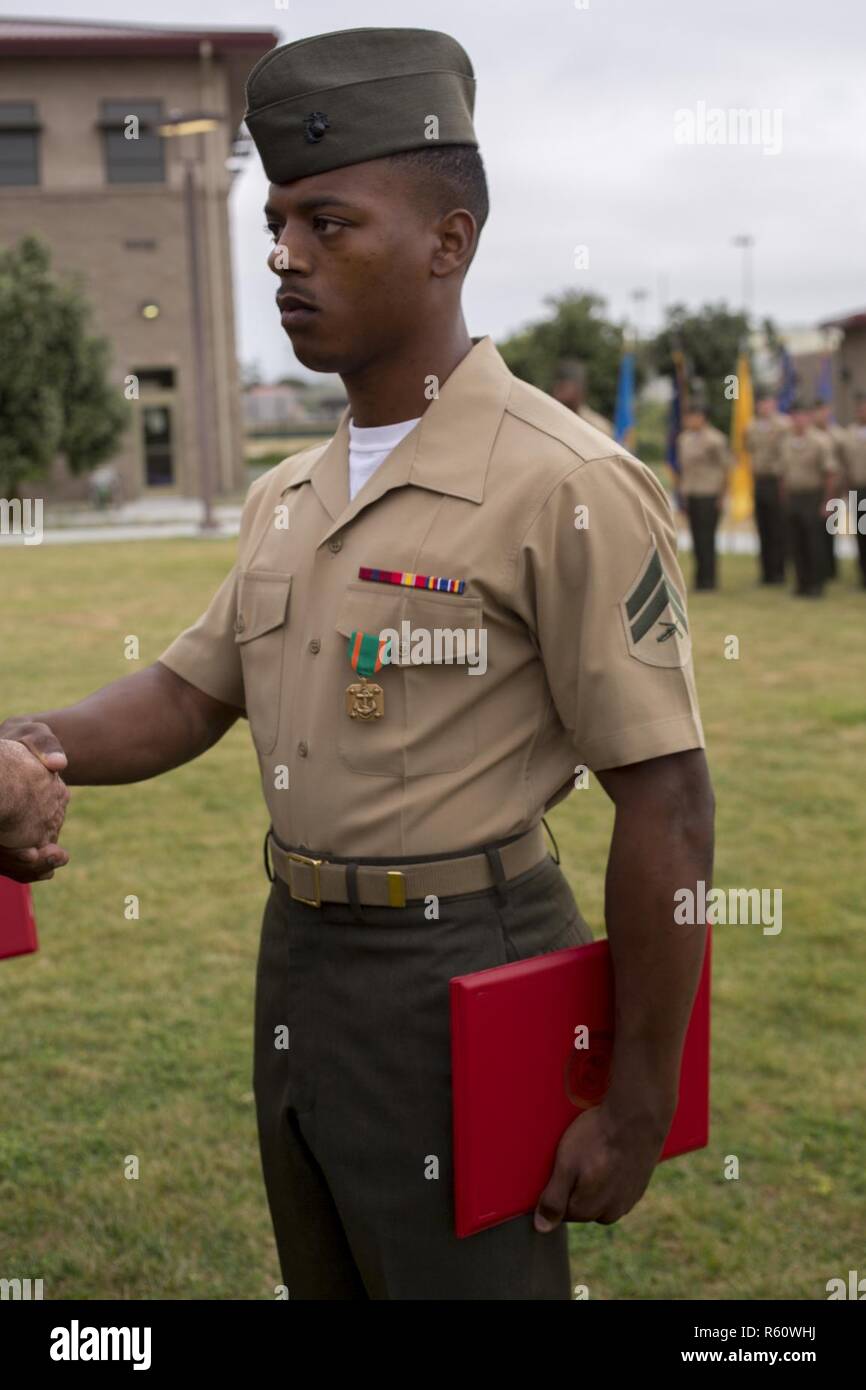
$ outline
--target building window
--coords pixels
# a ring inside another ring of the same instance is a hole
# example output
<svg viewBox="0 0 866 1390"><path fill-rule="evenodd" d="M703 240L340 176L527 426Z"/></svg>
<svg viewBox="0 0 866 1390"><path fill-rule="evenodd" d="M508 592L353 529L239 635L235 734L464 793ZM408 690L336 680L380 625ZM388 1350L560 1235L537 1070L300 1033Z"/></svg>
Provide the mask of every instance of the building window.
<svg viewBox="0 0 866 1390"><path fill-rule="evenodd" d="M36 108L34 103L14 103L2 102L0 106L0 185L33 186L39 183L38 162L38 135L41 128L36 118Z"/></svg>
<svg viewBox="0 0 866 1390"><path fill-rule="evenodd" d="M142 405L142 436L146 486L151 487L173 486L175 479L172 407L170 403Z"/></svg>
<svg viewBox="0 0 866 1390"><path fill-rule="evenodd" d="M175 372L173 368L154 368L134 369L133 374L138 378L140 389L175 389Z"/></svg>
<svg viewBox="0 0 866 1390"><path fill-rule="evenodd" d="M107 183L161 183L165 181L163 138L157 133L156 126L163 120L161 102L145 101L102 101L100 128L103 132Z"/></svg>

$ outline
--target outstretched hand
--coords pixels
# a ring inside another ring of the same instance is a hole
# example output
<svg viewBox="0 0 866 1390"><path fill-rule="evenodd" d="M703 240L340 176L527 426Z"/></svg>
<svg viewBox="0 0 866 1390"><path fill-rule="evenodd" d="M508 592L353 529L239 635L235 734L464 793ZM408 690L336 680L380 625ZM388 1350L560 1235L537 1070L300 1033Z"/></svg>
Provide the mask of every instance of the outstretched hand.
<svg viewBox="0 0 866 1390"><path fill-rule="evenodd" d="M68 855L57 843L70 797L69 791L59 774L67 760L53 733L46 725L23 720L7 720L0 727L0 874L25 883L52 877L55 868L68 863Z"/></svg>

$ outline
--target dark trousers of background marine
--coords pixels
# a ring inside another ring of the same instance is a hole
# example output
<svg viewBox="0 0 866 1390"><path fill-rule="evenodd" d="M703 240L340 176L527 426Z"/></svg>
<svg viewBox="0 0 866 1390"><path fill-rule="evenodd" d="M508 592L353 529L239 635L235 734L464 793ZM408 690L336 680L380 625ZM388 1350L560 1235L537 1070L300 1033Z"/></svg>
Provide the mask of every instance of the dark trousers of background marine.
<svg viewBox="0 0 866 1390"><path fill-rule="evenodd" d="M836 549L836 535L826 527L826 517L822 526L822 544L823 574L825 579L838 579L838 563Z"/></svg>
<svg viewBox="0 0 866 1390"><path fill-rule="evenodd" d="M792 555L796 579L795 593L814 595L821 593L827 572L825 519L820 512L822 491L818 488L798 491L789 491L787 498L787 513Z"/></svg>
<svg viewBox="0 0 866 1390"><path fill-rule="evenodd" d="M861 532L860 527L861 522L866 528L866 487L861 486L856 491L857 502L857 514L855 523L857 527L857 543L861 582L866 588L866 531Z"/></svg>
<svg viewBox="0 0 866 1390"><path fill-rule="evenodd" d="M272 885L264 916L257 969L253 1079L263 1173L282 1274L290 1300L401 1299L467 1300L471 1299L564 1300L570 1297L568 1224L544 1235L535 1231L531 1213L461 1240L454 1235L449 978L593 939L559 868L550 856L506 885L500 898L493 889L439 900L439 919L427 920L423 901L400 908L353 908L327 903L318 908L295 901L279 877Z"/></svg>
<svg viewBox="0 0 866 1390"><path fill-rule="evenodd" d="M698 590L712 589L716 587L716 533L719 517L719 502L716 496L701 496L689 495L686 499L695 559L693 587Z"/></svg>
<svg viewBox="0 0 866 1390"><path fill-rule="evenodd" d="M785 533L785 515L781 499L779 478L772 476L758 475L755 479L755 519L759 537L761 578L764 583L781 583L784 579L786 540Z"/></svg>

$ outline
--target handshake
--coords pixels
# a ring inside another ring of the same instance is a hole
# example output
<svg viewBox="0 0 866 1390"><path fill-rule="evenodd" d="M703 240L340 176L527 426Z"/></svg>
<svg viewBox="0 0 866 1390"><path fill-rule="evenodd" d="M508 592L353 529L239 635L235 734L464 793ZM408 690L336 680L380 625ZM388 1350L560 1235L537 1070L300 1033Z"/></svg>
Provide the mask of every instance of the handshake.
<svg viewBox="0 0 866 1390"><path fill-rule="evenodd" d="M71 794L59 775L67 767L67 759L51 729L45 724L15 717L0 724L0 874L23 884L53 877L55 868L67 864L69 856L57 843Z"/></svg>

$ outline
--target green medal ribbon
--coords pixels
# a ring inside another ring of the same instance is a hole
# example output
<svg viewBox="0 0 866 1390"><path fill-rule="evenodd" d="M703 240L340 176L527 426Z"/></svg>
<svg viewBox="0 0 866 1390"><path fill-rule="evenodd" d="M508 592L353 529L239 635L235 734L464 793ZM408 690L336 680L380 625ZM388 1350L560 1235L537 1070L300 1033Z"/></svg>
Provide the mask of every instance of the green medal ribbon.
<svg viewBox="0 0 866 1390"><path fill-rule="evenodd" d="M390 638L382 639L375 634L366 633L355 629L349 639L348 650L352 669L365 680L382 669L382 666L390 663Z"/></svg>

